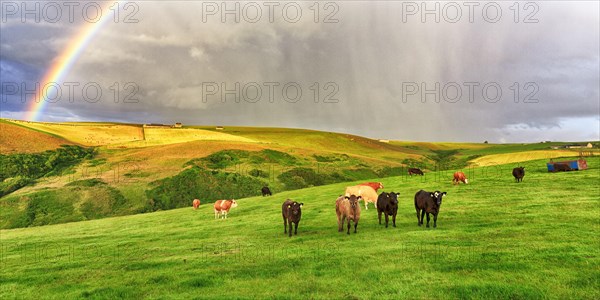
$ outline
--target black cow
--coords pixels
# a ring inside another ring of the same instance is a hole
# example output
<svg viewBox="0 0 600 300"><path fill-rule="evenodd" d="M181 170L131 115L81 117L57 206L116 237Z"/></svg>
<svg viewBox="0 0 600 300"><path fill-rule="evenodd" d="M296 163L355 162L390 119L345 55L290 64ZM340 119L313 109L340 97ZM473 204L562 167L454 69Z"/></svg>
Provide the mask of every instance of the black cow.
<svg viewBox="0 0 600 300"><path fill-rule="evenodd" d="M267 196L272 196L272 194L269 188L270 187L265 186L261 189L262 195L263 197L269 195Z"/></svg>
<svg viewBox="0 0 600 300"><path fill-rule="evenodd" d="M393 227L397 227L395 223L398 207L398 199L399 193L392 192L390 193L383 192L378 196L377 203L377 207L379 223L381 226L381 218L382 212L385 216L385 224L387 229L388 227L389 216L392 216Z"/></svg>
<svg viewBox="0 0 600 300"><path fill-rule="evenodd" d="M428 192L423 190L419 190L415 195L414 202L419 226L423 225L423 219L426 212L427 214L427 223L426 227L429 227L430 214L433 214L434 218L434 223L433 227L436 228L437 217L442 203L442 197L448 193L444 192L437 191L433 192Z"/></svg>
<svg viewBox="0 0 600 300"><path fill-rule="evenodd" d="M513 169L512 173L516 180L516 182L522 182L523 178L525 174L524 167L518 167Z"/></svg>
<svg viewBox="0 0 600 300"><path fill-rule="evenodd" d="M409 168L408 171L408 175L412 176L413 174L418 175L424 176L422 175L424 175L422 171L418 168Z"/></svg>
<svg viewBox="0 0 600 300"><path fill-rule="evenodd" d="M295 226L294 230L294 234L297 234L297 230L301 217L301 208L304 204L288 199L282 204L282 215L284 223L284 233L287 233L287 227L289 223L289 237L293 236L292 235L292 222Z"/></svg>

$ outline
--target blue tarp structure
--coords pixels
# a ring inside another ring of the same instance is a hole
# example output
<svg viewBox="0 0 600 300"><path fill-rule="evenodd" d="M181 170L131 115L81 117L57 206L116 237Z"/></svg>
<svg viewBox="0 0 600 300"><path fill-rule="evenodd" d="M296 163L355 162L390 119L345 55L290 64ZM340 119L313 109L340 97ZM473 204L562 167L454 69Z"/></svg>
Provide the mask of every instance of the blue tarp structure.
<svg viewBox="0 0 600 300"><path fill-rule="evenodd" d="M578 160L568 161L556 162L552 162L552 161L547 163L548 172L555 172L556 170L554 165L557 164L561 164L568 165L571 169L572 170L583 170L587 169L587 163L584 159L580 159Z"/></svg>

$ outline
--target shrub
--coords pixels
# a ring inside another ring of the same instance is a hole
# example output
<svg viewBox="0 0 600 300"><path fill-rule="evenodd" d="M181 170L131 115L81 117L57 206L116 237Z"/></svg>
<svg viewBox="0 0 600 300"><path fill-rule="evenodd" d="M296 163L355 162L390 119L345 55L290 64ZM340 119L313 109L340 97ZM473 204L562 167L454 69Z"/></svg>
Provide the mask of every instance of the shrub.
<svg viewBox="0 0 600 300"><path fill-rule="evenodd" d="M251 177L238 174L212 170L207 170L196 166L185 170L174 176L157 181L153 183L154 187L146 192L148 200L146 211L162 210L183 207L191 205L191 200L197 198L201 199L203 203L210 203L220 199L232 199L259 195L264 182Z"/></svg>
<svg viewBox="0 0 600 300"><path fill-rule="evenodd" d="M35 181L31 179L30 178L21 176L17 176L17 177L5 179L4 181L0 183L0 197L11 193L27 185L31 184Z"/></svg>
<svg viewBox="0 0 600 300"><path fill-rule="evenodd" d="M268 173L262 170L258 169L251 169L248 174L254 177L268 178Z"/></svg>
<svg viewBox="0 0 600 300"><path fill-rule="evenodd" d="M212 154L200 159L200 161L204 162L206 166L211 169L223 169L229 166L239 163L241 158L246 158L249 156L248 151L238 150L221 150L223 151L216 152Z"/></svg>
<svg viewBox="0 0 600 300"><path fill-rule="evenodd" d="M379 177L387 177L404 175L407 170L405 168L401 167L392 167L386 166L378 171L377 173Z"/></svg>
<svg viewBox="0 0 600 300"><path fill-rule="evenodd" d="M74 212L73 205L66 201L62 201L56 191L43 191L31 195L25 211L26 211L27 226L36 226L80 220L81 219L75 217Z"/></svg>
<svg viewBox="0 0 600 300"><path fill-rule="evenodd" d="M277 177L284 185L287 190L297 189L306 187L323 185L328 184L339 182L348 181L349 178L341 174L335 172L330 174L322 173L317 173L312 169L303 167L299 167L290 170L281 174Z"/></svg>
<svg viewBox="0 0 600 300"><path fill-rule="evenodd" d="M321 155L314 154L313 156L316 160L318 162L334 162L343 161L347 161L351 158L346 154L342 154L326 155L321 156Z"/></svg>
<svg viewBox="0 0 600 300"><path fill-rule="evenodd" d="M0 181L3 181L8 178L20 178L19 183L31 184L35 179L56 174L68 169L77 164L86 158L91 157L95 154L95 148L84 148L79 146L67 145L63 145L55 150L50 150L40 153L22 153L6 155L0 155ZM8 189L2 189L5 191L13 191L25 185L14 185Z"/></svg>
<svg viewBox="0 0 600 300"><path fill-rule="evenodd" d="M96 178L92 178L90 179L80 180L71 182L65 185L66 186L85 187L91 187L101 185L106 185L106 183L100 179Z"/></svg>

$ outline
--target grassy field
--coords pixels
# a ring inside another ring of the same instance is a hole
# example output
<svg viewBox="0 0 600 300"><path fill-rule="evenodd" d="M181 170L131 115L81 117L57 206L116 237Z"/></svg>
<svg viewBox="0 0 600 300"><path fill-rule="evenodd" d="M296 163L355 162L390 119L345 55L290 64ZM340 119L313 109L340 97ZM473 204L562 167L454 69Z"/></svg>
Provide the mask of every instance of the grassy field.
<svg viewBox="0 0 600 300"><path fill-rule="evenodd" d="M16 124L38 131L62 137L70 141L81 145L90 146L98 146L128 142L138 141L143 139L143 135L141 126L111 123L57 123L25 122L21 121Z"/></svg>
<svg viewBox="0 0 600 300"><path fill-rule="evenodd" d="M397 228L386 228L377 224L376 210L363 211L357 234L337 233L334 201L350 182L285 192L266 198L258 197L239 200L239 207L232 210L228 220L214 220L211 206L203 205L195 212L191 207L154 213L48 226L0 231L0 295L3 299L18 298L90 298L95 299L134 298L178 298L230 299L234 298L331 299L591 299L600 299L600 224L599 157L588 158L589 170L563 173L547 173L544 160L527 162L525 181L516 184L511 175L512 165L468 169L471 184L454 186L450 183L451 172L429 173L422 177L392 177L382 179L387 191L401 192ZM413 204L414 193L420 189L446 191L436 229L418 227ZM287 197L305 203L298 236L290 238L283 234L280 206Z"/></svg>
<svg viewBox="0 0 600 300"><path fill-rule="evenodd" d="M534 151L524 151L511 153L493 154L486 155L475 159L470 162L476 166L490 166L502 164L525 162L527 161L545 158L546 159L552 159L560 157L571 156L577 155L579 153L576 151L564 150L538 150Z"/></svg>

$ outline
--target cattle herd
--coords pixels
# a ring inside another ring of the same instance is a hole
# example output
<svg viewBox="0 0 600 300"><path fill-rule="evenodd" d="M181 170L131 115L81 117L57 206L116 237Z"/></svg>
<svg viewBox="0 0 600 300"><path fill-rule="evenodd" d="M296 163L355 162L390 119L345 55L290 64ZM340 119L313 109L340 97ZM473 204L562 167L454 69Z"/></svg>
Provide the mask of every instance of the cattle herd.
<svg viewBox="0 0 600 300"><path fill-rule="evenodd" d="M345 223L347 227L347 235L354 224L354 233L357 233L357 228L361 213L359 201L363 201L366 209L368 210L368 204L373 203L377 211L380 226L383 213L385 220L385 227L388 228L389 219L392 218L392 226L396 228L396 219L398 208L398 202L399 193L391 192L384 192L377 194L377 190L385 188L381 182L367 182L354 186L350 186L345 189L345 193L336 199L335 206L338 224L338 232L343 232ZM430 215L433 215L433 227L437 228L437 220L443 197L448 193L437 191L431 192L420 190L414 195L414 204L419 227L423 224L423 218L427 217L426 227L430 227ZM301 209L304 204L287 198L282 205L282 216L284 224L284 233L292 237L292 226L296 235L302 213ZM230 209L238 206L237 201L233 200L217 200L214 204L215 219L226 219ZM468 185L468 180L464 172L454 172L453 177L453 184L463 183ZM523 167L518 167L513 169L512 173L515 178L516 182L522 182L525 172ZM408 175L423 175L422 170L415 168L409 168ZM272 196L272 191L266 186L261 189L262 196ZM195 210L200 206L200 199L194 199L192 204Z"/></svg>

